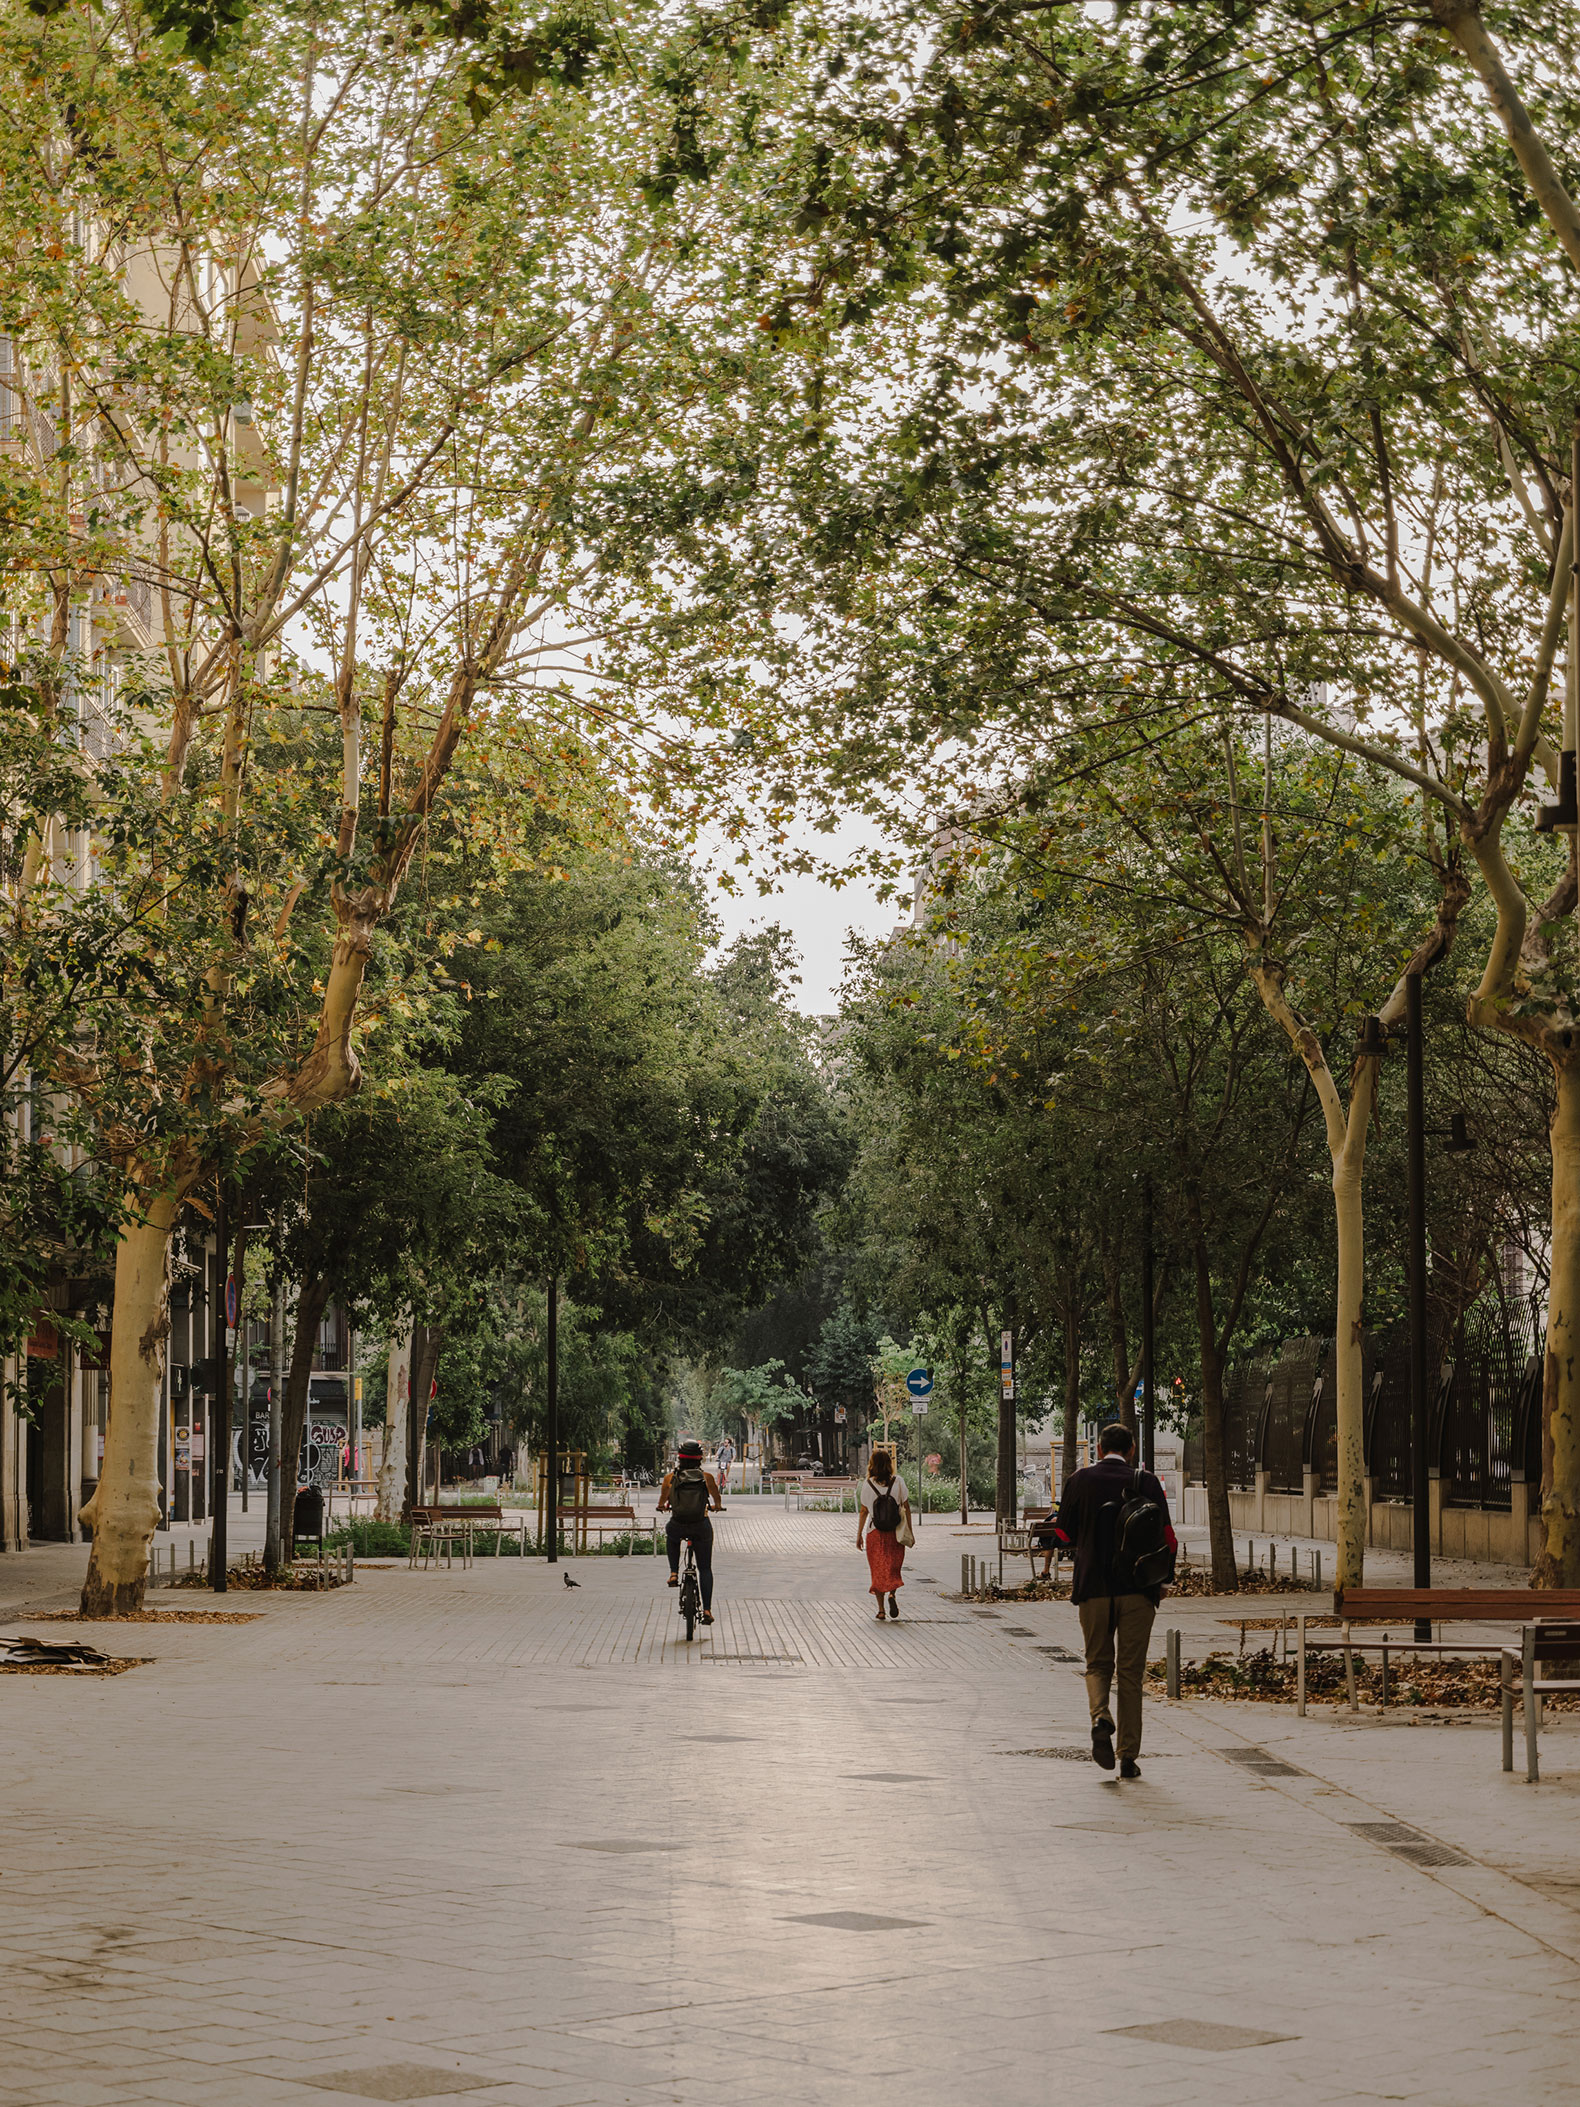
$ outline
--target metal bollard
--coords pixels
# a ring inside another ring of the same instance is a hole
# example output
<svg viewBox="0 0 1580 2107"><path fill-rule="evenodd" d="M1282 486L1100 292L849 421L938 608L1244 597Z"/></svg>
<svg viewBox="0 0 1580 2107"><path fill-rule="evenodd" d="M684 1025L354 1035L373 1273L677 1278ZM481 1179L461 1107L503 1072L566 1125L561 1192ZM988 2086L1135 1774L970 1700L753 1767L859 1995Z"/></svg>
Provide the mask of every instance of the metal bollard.
<svg viewBox="0 0 1580 2107"><path fill-rule="evenodd" d="M1306 1617L1302 1614L1298 1620L1297 1710L1297 1716L1306 1717Z"/></svg>
<svg viewBox="0 0 1580 2107"><path fill-rule="evenodd" d="M1170 1628L1166 1633L1166 1695L1171 1700L1178 1700L1180 1695L1180 1632L1178 1628Z"/></svg>
<svg viewBox="0 0 1580 2107"><path fill-rule="evenodd" d="M196 1574L196 1552L195 1539L188 1539L188 1568L189 1574Z"/></svg>
<svg viewBox="0 0 1580 2107"><path fill-rule="evenodd" d="M963 1553L961 1567L961 1591L962 1595L969 1593L969 1556Z"/></svg>
<svg viewBox="0 0 1580 2107"><path fill-rule="evenodd" d="M1319 1593L1323 1586L1322 1573L1322 1554L1319 1550L1314 1553L1316 1582L1316 1587Z"/></svg>

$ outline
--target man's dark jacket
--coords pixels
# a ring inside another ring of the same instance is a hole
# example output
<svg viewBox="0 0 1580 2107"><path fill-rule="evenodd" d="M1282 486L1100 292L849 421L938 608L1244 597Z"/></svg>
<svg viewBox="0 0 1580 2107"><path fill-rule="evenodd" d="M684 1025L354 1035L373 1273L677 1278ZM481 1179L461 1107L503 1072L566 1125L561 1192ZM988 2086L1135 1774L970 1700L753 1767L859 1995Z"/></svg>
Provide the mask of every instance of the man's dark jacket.
<svg viewBox="0 0 1580 2107"><path fill-rule="evenodd" d="M1074 1604L1113 1593L1111 1578L1101 1567L1111 1536L1111 1526L1099 1532L1098 1514L1110 1503L1117 1510L1135 1491L1157 1502L1162 1508L1168 1545L1176 1545L1165 1493L1159 1479L1123 1456L1109 1455L1074 1474L1064 1485L1053 1531L1062 1547L1074 1547L1072 1598ZM1127 1591L1147 1594L1155 1607L1160 1603L1162 1589Z"/></svg>

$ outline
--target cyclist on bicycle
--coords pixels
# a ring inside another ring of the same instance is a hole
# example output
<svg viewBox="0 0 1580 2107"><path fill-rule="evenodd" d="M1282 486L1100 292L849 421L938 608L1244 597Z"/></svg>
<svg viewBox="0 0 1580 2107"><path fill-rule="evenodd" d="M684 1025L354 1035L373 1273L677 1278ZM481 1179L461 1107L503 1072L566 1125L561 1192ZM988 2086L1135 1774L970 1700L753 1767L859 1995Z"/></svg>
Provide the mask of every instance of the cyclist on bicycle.
<svg viewBox="0 0 1580 2107"><path fill-rule="evenodd" d="M713 1571L712 1566L713 1529L708 1510L721 1511L722 1504L716 1478L704 1469L701 1443L690 1440L679 1445L675 1467L663 1478L658 1503L658 1511L671 1510L666 1530L670 1587L678 1587L681 1544L689 1539L693 1548L702 1594L702 1623L712 1624Z"/></svg>

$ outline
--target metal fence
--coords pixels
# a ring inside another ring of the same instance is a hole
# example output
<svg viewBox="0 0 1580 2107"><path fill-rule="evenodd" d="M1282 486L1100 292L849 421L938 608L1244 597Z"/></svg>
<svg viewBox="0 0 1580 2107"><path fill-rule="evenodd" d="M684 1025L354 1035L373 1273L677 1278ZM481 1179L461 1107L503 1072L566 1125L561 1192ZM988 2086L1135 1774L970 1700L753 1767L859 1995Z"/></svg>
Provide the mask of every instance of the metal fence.
<svg viewBox="0 0 1580 2107"><path fill-rule="evenodd" d="M1474 1316L1462 1325L1429 1400L1429 1468L1441 1481L1446 1505L1508 1510L1512 1481L1540 1482L1542 1361L1498 1316ZM1253 1489L1258 1472L1266 1472L1269 1490L1301 1492L1310 1473L1319 1493L1337 1490L1336 1423L1328 1338L1286 1339L1278 1357L1235 1364L1225 1383L1225 1439L1231 1487ZM1363 1347L1365 1465L1376 1499L1407 1499L1411 1492L1411 1430L1408 1332L1402 1324L1380 1340L1368 1338ZM1185 1467L1198 1482L1204 1469L1200 1428L1186 1438Z"/></svg>

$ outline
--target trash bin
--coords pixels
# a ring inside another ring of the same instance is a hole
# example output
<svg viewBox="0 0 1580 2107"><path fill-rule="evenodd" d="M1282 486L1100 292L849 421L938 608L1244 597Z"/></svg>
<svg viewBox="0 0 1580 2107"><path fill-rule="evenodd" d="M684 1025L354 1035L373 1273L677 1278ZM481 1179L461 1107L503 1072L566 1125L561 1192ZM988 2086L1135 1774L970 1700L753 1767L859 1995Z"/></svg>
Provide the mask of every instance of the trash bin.
<svg viewBox="0 0 1580 2107"><path fill-rule="evenodd" d="M324 1494L316 1486L298 1489L295 1499L290 1557L295 1558L297 1542L304 1540L316 1542L321 1552L324 1529Z"/></svg>

